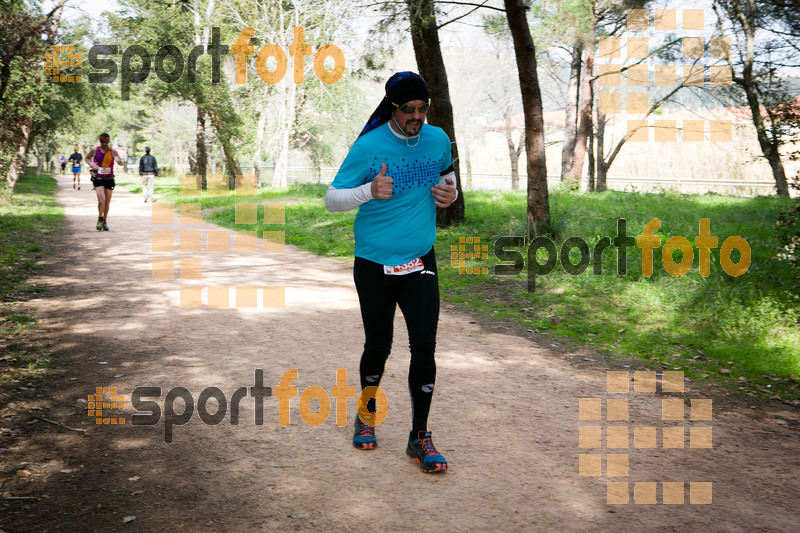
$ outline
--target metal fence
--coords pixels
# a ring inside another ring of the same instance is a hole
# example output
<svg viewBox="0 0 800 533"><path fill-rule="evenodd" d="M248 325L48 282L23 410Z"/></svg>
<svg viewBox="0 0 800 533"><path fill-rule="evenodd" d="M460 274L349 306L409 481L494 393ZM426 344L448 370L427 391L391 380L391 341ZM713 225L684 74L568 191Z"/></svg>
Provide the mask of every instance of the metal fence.
<svg viewBox="0 0 800 533"><path fill-rule="evenodd" d="M647 177L607 177L607 189L614 190L636 192L650 192L657 193L671 190L687 194L697 194L714 193L746 197L776 194L774 181L757 180L717 179L694 179ZM287 180L288 184L303 183L331 184L338 169L334 167L288 167L287 172ZM512 190L511 174L491 174L473 173L471 179L471 190ZM262 184L269 186L272 181L275 166L260 166ZM162 174L176 176L190 173L188 166L175 168L167 166L162 168ZM548 176L548 187L553 188L559 186L561 181L559 176ZM248 175L254 174L254 165L242 165L241 169L243 174ZM521 174L519 180L519 188L523 190L527 188L527 175ZM587 188L587 177L581 180L582 190ZM462 173L461 178L463 188L467 180L467 175Z"/></svg>

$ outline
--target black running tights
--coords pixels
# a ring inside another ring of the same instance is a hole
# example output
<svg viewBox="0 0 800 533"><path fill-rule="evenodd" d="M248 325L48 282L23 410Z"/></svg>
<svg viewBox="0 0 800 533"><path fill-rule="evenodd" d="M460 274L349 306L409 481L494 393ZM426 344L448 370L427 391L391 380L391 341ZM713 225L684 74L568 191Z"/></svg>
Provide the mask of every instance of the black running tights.
<svg viewBox="0 0 800 533"><path fill-rule="evenodd" d="M426 429L436 374L434 357L439 309L438 277L434 252L432 248L423 258L424 270L400 276L384 274L383 265L359 257L355 258L354 277L359 299L366 340L360 364L361 389L379 385L392 344L395 307L399 305L407 326L411 355L408 380L412 406L412 433ZM374 399L368 402L368 410L374 413L375 407Z"/></svg>

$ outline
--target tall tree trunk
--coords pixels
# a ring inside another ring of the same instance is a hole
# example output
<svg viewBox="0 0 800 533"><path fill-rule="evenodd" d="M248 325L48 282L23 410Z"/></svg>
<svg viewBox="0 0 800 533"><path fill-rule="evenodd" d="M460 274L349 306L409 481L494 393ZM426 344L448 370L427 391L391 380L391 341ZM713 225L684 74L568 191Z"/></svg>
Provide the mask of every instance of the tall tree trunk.
<svg viewBox="0 0 800 533"><path fill-rule="evenodd" d="M745 56L742 71L742 78L734 78L744 89L751 112L753 123L756 129L758 141L764 156L770 164L775 182L778 196L789 197L788 185L777 142L770 138L762 115L756 80L753 77L753 66L755 58L754 50L756 26L755 15L755 5L750 5L747 13L739 0L733 4L736 16L742 27L745 37Z"/></svg>
<svg viewBox="0 0 800 533"><path fill-rule="evenodd" d="M583 45L577 38L572 50L572 56L565 112L564 135L564 141L562 149L561 180L563 181L570 178L573 164L576 141L578 118L578 105L580 94L579 90L580 82Z"/></svg>
<svg viewBox="0 0 800 533"><path fill-rule="evenodd" d="M225 129L221 116L215 110L209 110L208 114L217 134L217 138L222 148L227 168L229 189L233 191L236 187L237 178L242 176L241 169L236 158L231 139Z"/></svg>
<svg viewBox="0 0 800 533"><path fill-rule="evenodd" d="M464 190L472 190L472 173L471 156L471 152L469 144L466 149L465 161L467 176L465 185Z"/></svg>
<svg viewBox="0 0 800 533"><path fill-rule="evenodd" d="M589 135L592 129L592 114L593 102L592 79L594 68L594 40L589 40L585 46L585 55L584 64L581 82L581 90L579 128L577 134L574 152L574 157L569 174L569 178L579 182L582 175L582 171L586 155Z"/></svg>
<svg viewBox="0 0 800 533"><path fill-rule="evenodd" d="M11 160L6 178L7 186L6 195L9 199L13 194L15 185L19 178L23 167L28 147L33 121L32 117L29 116L24 118L20 127L20 136L17 150Z"/></svg>
<svg viewBox="0 0 800 533"><path fill-rule="evenodd" d="M451 141L452 158L456 179L455 185L459 193L455 202L445 209L437 209L437 224L444 226L448 226L455 222L462 222L465 218L465 207L460 178L458 155L448 81L440 45L433 0L406 0L409 10L412 41L419 73L426 81L429 88L432 105L427 114L427 123L441 128L447 134Z"/></svg>
<svg viewBox="0 0 800 533"><path fill-rule="evenodd" d="M588 175L588 179L587 190L591 191L595 191L595 161L594 140L594 136L591 130L589 136L587 149L588 157L588 167L587 171Z"/></svg>
<svg viewBox="0 0 800 533"><path fill-rule="evenodd" d="M278 147L278 153L275 159L275 166L272 181L272 187L288 187L288 159L290 143L291 130L294 123L296 110L296 84L284 78L283 83L288 85L288 95L285 97L280 109L280 115L278 119L279 126ZM284 85L284 95L286 90L287 85Z"/></svg>
<svg viewBox="0 0 800 533"><path fill-rule="evenodd" d="M266 101L262 107L257 126L255 141L255 149L253 158L254 172L256 179L256 187L260 188L262 185L260 165L263 146L264 131L266 126L267 110Z"/></svg>
<svg viewBox="0 0 800 533"><path fill-rule="evenodd" d="M205 111L199 106L197 106L196 125L196 175L199 176L201 190L207 190L207 155L205 133Z"/></svg>
<svg viewBox="0 0 800 533"><path fill-rule="evenodd" d="M607 190L607 171L608 167L605 162L604 149L604 140L606 120L604 115L598 112L597 133L597 142L596 165L597 177L596 179L595 190L599 192Z"/></svg>
<svg viewBox="0 0 800 533"><path fill-rule="evenodd" d="M526 15L526 7L523 0L504 0L509 27L513 38L523 103L525 127L525 141L527 156L528 187L527 204L527 235L529 239L550 232L550 219L545 152L542 100L538 79L535 50Z"/></svg>
<svg viewBox="0 0 800 533"><path fill-rule="evenodd" d="M519 190L519 165L518 161L519 153L512 137L510 110L506 110L504 113L505 117L505 136L507 141L507 145L509 153L511 168L511 184L512 190Z"/></svg>

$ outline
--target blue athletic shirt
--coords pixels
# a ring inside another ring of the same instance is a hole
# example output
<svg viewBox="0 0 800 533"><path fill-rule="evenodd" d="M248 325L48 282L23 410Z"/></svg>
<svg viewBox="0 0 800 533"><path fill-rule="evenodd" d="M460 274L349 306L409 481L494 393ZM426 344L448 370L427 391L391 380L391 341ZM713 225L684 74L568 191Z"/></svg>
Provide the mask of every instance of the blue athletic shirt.
<svg viewBox="0 0 800 533"><path fill-rule="evenodd" d="M386 175L393 178L393 198L386 200L373 199L360 206L354 224L355 256L386 265L401 265L428 253L436 240L436 205L430 189L440 182L440 173L450 166L452 157L449 137L443 130L423 123L419 136L404 140L394 134L387 123L357 139L339 169L332 185L336 189L356 188L372 181L381 169L381 163L387 163Z"/></svg>

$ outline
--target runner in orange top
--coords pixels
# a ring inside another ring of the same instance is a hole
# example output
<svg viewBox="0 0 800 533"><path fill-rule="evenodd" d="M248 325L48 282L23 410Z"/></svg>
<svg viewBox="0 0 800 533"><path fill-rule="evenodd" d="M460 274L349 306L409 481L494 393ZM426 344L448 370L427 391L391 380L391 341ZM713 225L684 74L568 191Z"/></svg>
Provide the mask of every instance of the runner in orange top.
<svg viewBox="0 0 800 533"><path fill-rule="evenodd" d="M86 155L86 159L91 171L91 178L98 200L98 220L96 226L97 231L109 231L107 220L111 198L115 184L113 166L115 160L121 166L123 163L118 153L109 147L110 137L106 132L99 136L100 145L96 148L90 148Z"/></svg>

